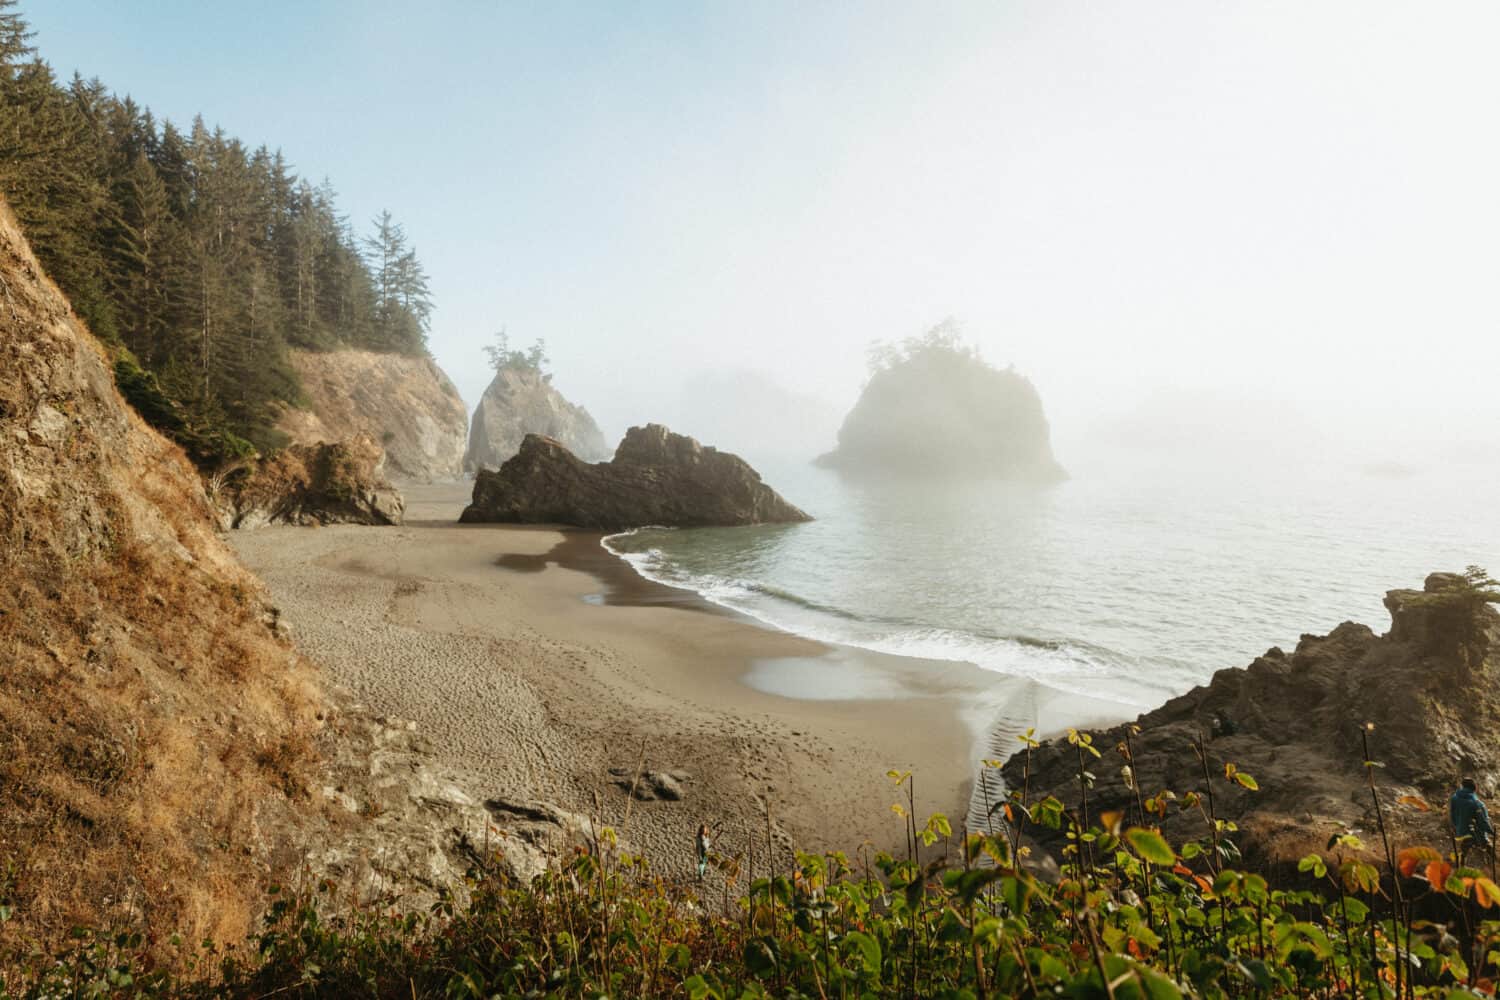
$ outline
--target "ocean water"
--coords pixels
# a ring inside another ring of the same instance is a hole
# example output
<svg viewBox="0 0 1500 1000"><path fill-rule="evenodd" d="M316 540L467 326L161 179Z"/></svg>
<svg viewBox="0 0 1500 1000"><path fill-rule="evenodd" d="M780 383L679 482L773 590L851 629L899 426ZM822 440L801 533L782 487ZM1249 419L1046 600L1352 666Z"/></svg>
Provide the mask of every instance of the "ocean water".
<svg viewBox="0 0 1500 1000"><path fill-rule="evenodd" d="M1439 470L1326 466L1274 471L1230 463L1188 474L1171 460L1147 464L1116 461L1071 466L1072 480L1044 490L999 483L857 482L799 461L759 464L764 480L818 519L810 524L722 529L643 529L607 538L605 544L651 579L692 590L777 628L818 639L886 652L976 664L984 670L1114 702L1130 715L1203 683L1219 668L1244 665L1271 646L1293 647L1302 633L1323 633L1350 619L1384 632L1390 623L1381 601L1386 589L1421 586L1426 573L1480 564L1500 573L1500 473L1480 463Z"/></svg>

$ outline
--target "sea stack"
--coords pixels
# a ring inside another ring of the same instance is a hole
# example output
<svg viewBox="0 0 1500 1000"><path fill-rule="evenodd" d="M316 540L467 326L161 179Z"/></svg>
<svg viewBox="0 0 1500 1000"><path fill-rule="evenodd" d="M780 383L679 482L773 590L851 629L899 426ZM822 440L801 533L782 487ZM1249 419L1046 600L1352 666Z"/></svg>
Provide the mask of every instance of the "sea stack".
<svg viewBox="0 0 1500 1000"><path fill-rule="evenodd" d="M1049 427L1037 391L1028 379L1012 370L998 370L961 342L954 328L946 324L885 353L839 432L837 447L816 460L819 465L858 475L993 478L1051 484L1067 477L1051 450Z"/></svg>
<svg viewBox="0 0 1500 1000"><path fill-rule="evenodd" d="M518 453L525 437L534 434L553 439L584 461L600 461L609 457L608 447L601 431L586 409L567 400L551 383L551 377L538 366L528 367L512 365L500 368L482 396L474 413L463 463L466 472L496 469Z"/></svg>
<svg viewBox="0 0 1500 1000"><path fill-rule="evenodd" d="M668 527L727 526L810 521L810 517L762 482L758 473L739 457L704 446L659 424L630 428L609 463L588 464L559 442L533 433L525 437L518 453L496 472L482 471L476 477L472 502L460 518L466 522L551 523L603 530L617 530L648 525Z"/></svg>

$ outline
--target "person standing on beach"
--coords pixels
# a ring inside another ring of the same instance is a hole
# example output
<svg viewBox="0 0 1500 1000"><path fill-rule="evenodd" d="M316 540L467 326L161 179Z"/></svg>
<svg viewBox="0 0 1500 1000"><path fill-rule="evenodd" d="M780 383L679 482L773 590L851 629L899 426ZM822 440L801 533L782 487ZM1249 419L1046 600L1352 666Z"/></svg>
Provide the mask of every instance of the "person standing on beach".
<svg viewBox="0 0 1500 1000"><path fill-rule="evenodd" d="M698 879L701 883L705 877L711 843L709 825L705 822L700 824L696 838L697 871Z"/></svg>
<svg viewBox="0 0 1500 1000"><path fill-rule="evenodd" d="M1449 816L1455 838L1459 839L1461 858L1471 847L1488 848L1494 830L1484 803L1477 797L1475 781L1471 778L1463 778L1459 789L1450 797Z"/></svg>

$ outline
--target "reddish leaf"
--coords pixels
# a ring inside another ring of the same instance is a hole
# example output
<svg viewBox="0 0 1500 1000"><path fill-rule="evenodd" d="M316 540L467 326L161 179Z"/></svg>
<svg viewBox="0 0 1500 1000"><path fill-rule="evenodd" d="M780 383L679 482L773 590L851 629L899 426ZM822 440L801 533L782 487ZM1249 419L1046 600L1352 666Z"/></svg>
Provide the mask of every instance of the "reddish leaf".
<svg viewBox="0 0 1500 1000"><path fill-rule="evenodd" d="M1398 854L1398 870L1403 877L1411 877L1419 867L1424 867L1434 861L1441 861L1441 854L1429 847L1413 847L1401 850Z"/></svg>

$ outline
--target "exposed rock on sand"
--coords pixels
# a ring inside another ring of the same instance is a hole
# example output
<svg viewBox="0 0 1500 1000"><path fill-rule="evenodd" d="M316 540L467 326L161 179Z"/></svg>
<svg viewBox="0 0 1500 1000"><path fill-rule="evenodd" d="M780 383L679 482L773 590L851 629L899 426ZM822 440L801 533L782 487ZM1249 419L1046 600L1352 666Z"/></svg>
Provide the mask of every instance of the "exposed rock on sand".
<svg viewBox="0 0 1500 1000"><path fill-rule="evenodd" d="M447 375L428 357L350 349L322 352L292 350L290 357L308 400L308 408L287 410L277 424L297 444L344 441L364 435L384 446L388 474L396 479L424 482L455 478L461 475L467 428L467 408Z"/></svg>
<svg viewBox="0 0 1500 1000"><path fill-rule="evenodd" d="M336 835L318 837L304 862L317 876L333 878L363 901L398 895L401 908L420 913L444 891L462 893L466 872L476 865L497 866L524 885L558 859L594 842L597 832L591 819L544 802L495 797L482 801L468 790L474 777L450 771L436 758L429 737L412 721L374 716L362 705L354 704L335 718L326 742L320 797L344 816Z"/></svg>
<svg viewBox="0 0 1500 1000"><path fill-rule="evenodd" d="M574 454L591 463L609 457L608 448L601 431L586 409L570 402L552 385L549 376L536 369L507 367L498 371L482 397L474 413L464 464L465 471L477 472L484 469L496 469L518 453L525 437L534 434L554 439Z"/></svg>
<svg viewBox="0 0 1500 1000"><path fill-rule="evenodd" d="M496 472L481 472L475 479L473 501L460 517L463 522L552 523L607 530L649 525L680 527L811 521L809 515L782 499L745 461L654 424L630 429L609 463L588 464L551 439L528 434L519 453Z"/></svg>
<svg viewBox="0 0 1500 1000"><path fill-rule="evenodd" d="M1390 632L1379 637L1364 625L1344 622L1326 637L1304 635L1291 655L1274 648L1245 668L1219 670L1212 680L1136 720L1134 774L1145 797L1167 788L1179 795L1204 788L1204 771L1193 746L1202 737L1218 815L1241 825L1240 846L1251 864L1269 868L1324 848L1331 834L1353 828L1372 841L1376 824L1366 783L1360 728L1373 722L1368 738L1386 814L1398 845L1446 845L1445 801L1462 774L1476 777L1482 795L1500 793L1500 688L1495 651L1500 648L1500 616L1453 574L1432 574L1421 591L1393 590L1384 599L1393 619ZM1092 734L1103 759L1087 764L1099 780L1089 792L1091 816L1105 810L1134 811L1136 799L1121 773L1127 729L1123 726ZM1032 800L1051 793L1076 810L1080 805L1077 749L1059 740L1032 752L1029 785ZM1206 828L1198 810L1174 810L1161 825L1172 839L1203 838ZM1027 783L1024 753L1006 763L1003 774L1011 789ZM1261 790L1251 791L1224 775L1228 762L1253 776ZM1433 806L1431 813L1400 799L1417 796Z"/></svg>
<svg viewBox="0 0 1500 1000"><path fill-rule="evenodd" d="M218 500L226 527L253 528L275 523L301 525L344 523L383 525L401 524L404 507L402 496L379 473L382 457L381 448L363 435L346 442L291 446L276 453L239 479L220 490Z"/></svg>

